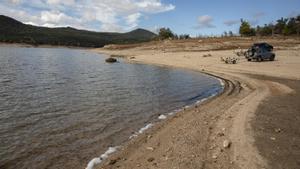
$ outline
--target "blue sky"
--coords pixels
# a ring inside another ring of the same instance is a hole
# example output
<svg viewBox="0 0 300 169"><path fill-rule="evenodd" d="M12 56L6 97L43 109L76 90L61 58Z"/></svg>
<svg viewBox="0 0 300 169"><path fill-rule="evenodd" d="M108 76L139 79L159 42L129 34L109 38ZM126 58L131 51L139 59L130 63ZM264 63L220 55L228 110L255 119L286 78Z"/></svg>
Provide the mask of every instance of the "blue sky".
<svg viewBox="0 0 300 169"><path fill-rule="evenodd" d="M254 26L272 22L282 17L288 17L300 14L300 0L253 0L249 1L243 0L171 0L33 0L1 0L0 5L0 14L7 15L29 24L52 27L70 26L81 29L86 29L96 31L110 31L124 32L132 30L139 27L148 29L153 31L160 27L168 27L176 33L179 34L187 33L193 36L201 34L204 35L217 35L230 30L236 33L238 30L240 18L248 20Z"/></svg>

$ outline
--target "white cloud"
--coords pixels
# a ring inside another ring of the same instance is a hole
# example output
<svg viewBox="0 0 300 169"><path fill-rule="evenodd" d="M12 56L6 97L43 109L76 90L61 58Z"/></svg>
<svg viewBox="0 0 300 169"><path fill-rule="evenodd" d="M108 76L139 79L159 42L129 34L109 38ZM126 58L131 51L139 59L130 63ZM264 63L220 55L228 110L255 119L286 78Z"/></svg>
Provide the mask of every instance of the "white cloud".
<svg viewBox="0 0 300 169"><path fill-rule="evenodd" d="M65 14L58 11L42 11L41 13L41 17L40 17L43 22L48 23L56 24L64 22L72 18L65 15Z"/></svg>
<svg viewBox="0 0 300 169"><path fill-rule="evenodd" d="M259 19L265 16L266 14L263 12L258 12L254 14L253 17L255 19Z"/></svg>
<svg viewBox="0 0 300 169"><path fill-rule="evenodd" d="M135 13L130 15L129 14L126 18L126 22L128 26L129 24L129 27L134 28L138 26L138 21L141 16L142 16L141 13Z"/></svg>
<svg viewBox="0 0 300 169"><path fill-rule="evenodd" d="M64 1L60 0L47 0L47 3L50 5L73 5L75 2L75 0L62 0Z"/></svg>
<svg viewBox="0 0 300 169"><path fill-rule="evenodd" d="M240 20L226 20L228 21L224 21L224 24L227 26L232 26L237 24L240 23Z"/></svg>
<svg viewBox="0 0 300 169"><path fill-rule="evenodd" d="M212 17L208 15L201 15L203 16L199 16L198 19L198 25L195 27L200 29L203 28L215 28L215 25L213 25L213 17Z"/></svg>
<svg viewBox="0 0 300 169"><path fill-rule="evenodd" d="M250 26L255 26L259 24L261 18L262 18L267 14L263 12L255 12L257 13L253 14L252 19L249 20L249 23L252 25Z"/></svg>
<svg viewBox="0 0 300 169"><path fill-rule="evenodd" d="M168 11L170 10L174 10L175 8L175 6L171 4L167 5L163 5L160 1L156 0L143 0L145 1L138 2L135 4L139 7L145 10L145 12L155 13Z"/></svg>
<svg viewBox="0 0 300 169"><path fill-rule="evenodd" d="M15 4L19 4L23 1L21 0L9 0L11 4L12 3Z"/></svg>
<svg viewBox="0 0 300 169"><path fill-rule="evenodd" d="M35 25L47 25L52 27L68 25L79 28L101 31L127 31L138 26L141 16L145 16L158 13L170 11L175 9L175 6L171 4L165 4L159 0L87 0L37 0L33 1L29 0L8 0L13 6L6 3L0 5L0 11L5 15L11 16L23 22L32 23Z"/></svg>

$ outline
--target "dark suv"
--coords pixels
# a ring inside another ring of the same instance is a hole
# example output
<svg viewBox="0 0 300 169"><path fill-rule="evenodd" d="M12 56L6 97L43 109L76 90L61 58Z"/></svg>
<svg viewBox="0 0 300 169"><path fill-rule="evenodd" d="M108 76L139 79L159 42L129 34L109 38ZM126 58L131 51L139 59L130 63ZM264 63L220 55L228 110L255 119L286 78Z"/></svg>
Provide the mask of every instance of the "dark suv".
<svg viewBox="0 0 300 169"><path fill-rule="evenodd" d="M271 51L273 51L273 46L267 43L256 43L250 48L249 48L245 54L246 59L249 61L255 60L258 61L268 60L273 61L275 58L275 54Z"/></svg>

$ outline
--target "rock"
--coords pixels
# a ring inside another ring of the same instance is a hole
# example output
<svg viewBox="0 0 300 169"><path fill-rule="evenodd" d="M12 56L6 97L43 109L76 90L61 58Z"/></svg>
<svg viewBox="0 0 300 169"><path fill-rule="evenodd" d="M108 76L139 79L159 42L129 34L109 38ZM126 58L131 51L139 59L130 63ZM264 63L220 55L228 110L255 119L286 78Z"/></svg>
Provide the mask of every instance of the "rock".
<svg viewBox="0 0 300 169"><path fill-rule="evenodd" d="M204 54L203 57L211 57L213 55L209 54Z"/></svg>
<svg viewBox="0 0 300 169"><path fill-rule="evenodd" d="M216 135L220 137L221 137L225 135L223 132L220 132Z"/></svg>
<svg viewBox="0 0 300 169"><path fill-rule="evenodd" d="M275 129L276 134L277 133L280 133L282 131L280 130L282 129L279 128Z"/></svg>
<svg viewBox="0 0 300 169"><path fill-rule="evenodd" d="M225 148L229 148L231 146L231 142L230 141L226 139L226 140L223 141L223 147Z"/></svg>
<svg viewBox="0 0 300 169"><path fill-rule="evenodd" d="M168 117L164 115L160 115L158 118L158 119L163 120L167 118Z"/></svg>
<svg viewBox="0 0 300 169"><path fill-rule="evenodd" d="M151 157L146 160L149 162L153 162L155 159L152 157Z"/></svg>
<svg viewBox="0 0 300 169"><path fill-rule="evenodd" d="M117 62L117 59L110 57L111 58L107 58L105 61L108 63L113 63Z"/></svg>
<svg viewBox="0 0 300 169"><path fill-rule="evenodd" d="M154 148L152 147L146 147L147 150L154 151Z"/></svg>
<svg viewBox="0 0 300 169"><path fill-rule="evenodd" d="M215 153L212 157L213 159L217 159L217 155Z"/></svg>
<svg viewBox="0 0 300 169"><path fill-rule="evenodd" d="M109 161L109 165L113 165L118 161L115 159L113 159Z"/></svg>
<svg viewBox="0 0 300 169"><path fill-rule="evenodd" d="M270 137L271 140L276 140L276 138L274 137Z"/></svg>

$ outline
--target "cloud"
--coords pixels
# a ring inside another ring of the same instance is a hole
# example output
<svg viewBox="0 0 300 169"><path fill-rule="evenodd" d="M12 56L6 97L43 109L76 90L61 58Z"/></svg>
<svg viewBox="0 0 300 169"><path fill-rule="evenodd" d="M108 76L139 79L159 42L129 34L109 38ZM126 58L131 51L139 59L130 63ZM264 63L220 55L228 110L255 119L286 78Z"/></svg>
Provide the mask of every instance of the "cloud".
<svg viewBox="0 0 300 169"><path fill-rule="evenodd" d="M222 22L227 26L232 26L240 23L240 20L229 20Z"/></svg>
<svg viewBox="0 0 300 169"><path fill-rule="evenodd" d="M258 12L254 14L253 17L255 19L259 19L265 16L267 14L263 12Z"/></svg>
<svg viewBox="0 0 300 169"><path fill-rule="evenodd" d="M195 27L198 29L207 28L215 28L216 26L212 24L213 20L213 17L212 17L208 15L201 15L203 16L199 16L198 19L198 23L196 24L199 24Z"/></svg>
<svg viewBox="0 0 300 169"><path fill-rule="evenodd" d="M267 14L263 12L255 12L257 13L253 14L252 19L249 20L249 22L251 26L255 26L259 24L261 18L262 18Z"/></svg>
<svg viewBox="0 0 300 169"><path fill-rule="evenodd" d="M11 4L12 3L15 4L19 4L23 1L21 0L9 0Z"/></svg>
<svg viewBox="0 0 300 169"><path fill-rule="evenodd" d="M47 0L47 3L50 5L73 5L75 2L75 0L62 0L64 1L60 0Z"/></svg>
<svg viewBox="0 0 300 169"><path fill-rule="evenodd" d="M45 25L53 27L64 26L68 25L76 28L103 31L127 31L138 26L139 21L145 17L141 17L169 11L176 9L174 5L161 2L161 0L87 0L37 0L33 1L29 0L5 0L5 2L0 4L0 11L4 14L15 18L23 22L30 23L41 26Z"/></svg>
<svg viewBox="0 0 300 169"><path fill-rule="evenodd" d="M129 15L125 18L127 25L129 25L129 27L134 28L138 26L138 23L139 19L142 15L142 14L138 12L139 13L136 13Z"/></svg>

